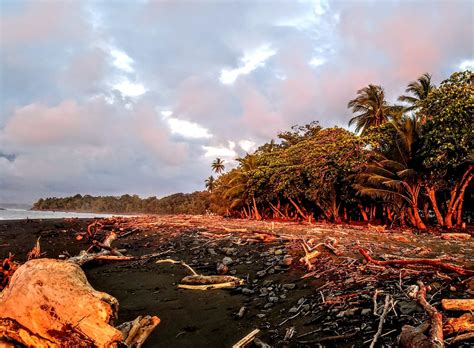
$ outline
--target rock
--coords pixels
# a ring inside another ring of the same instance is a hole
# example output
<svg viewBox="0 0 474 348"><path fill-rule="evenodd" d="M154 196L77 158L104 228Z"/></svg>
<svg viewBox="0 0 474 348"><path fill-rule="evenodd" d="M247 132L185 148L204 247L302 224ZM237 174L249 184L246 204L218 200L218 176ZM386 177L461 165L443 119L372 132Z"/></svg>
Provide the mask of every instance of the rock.
<svg viewBox="0 0 474 348"><path fill-rule="evenodd" d="M282 255L283 254L283 250L282 249L279 249L275 250L274 254L277 255Z"/></svg>
<svg viewBox="0 0 474 348"><path fill-rule="evenodd" d="M262 285L267 287L268 286L270 285L275 281L271 280L264 280L262 284Z"/></svg>
<svg viewBox="0 0 474 348"><path fill-rule="evenodd" d="M278 302L279 298L275 296L270 297L268 299L269 301L274 303Z"/></svg>
<svg viewBox="0 0 474 348"><path fill-rule="evenodd" d="M267 314L261 313L260 313L256 315L256 317L261 319L267 316L265 315Z"/></svg>
<svg viewBox="0 0 474 348"><path fill-rule="evenodd" d="M354 316L359 309L358 307L354 307L356 308L351 308L344 311L339 312L337 315L337 317L343 317Z"/></svg>
<svg viewBox="0 0 474 348"><path fill-rule="evenodd" d="M280 262L281 265L288 266L292 265L293 261L293 258L289 256L285 256Z"/></svg>
<svg viewBox="0 0 474 348"><path fill-rule="evenodd" d="M302 305L301 308L303 311L309 311L310 309L310 305L308 304L304 304L306 305Z"/></svg>
<svg viewBox="0 0 474 348"><path fill-rule="evenodd" d="M222 251L228 256L231 256L235 254L236 254L237 251L236 248L224 247L223 249L222 247Z"/></svg>
<svg viewBox="0 0 474 348"><path fill-rule="evenodd" d="M274 304L272 302L268 302L270 303L266 303L264 306L264 309L268 309L272 307Z"/></svg>
<svg viewBox="0 0 474 348"><path fill-rule="evenodd" d="M230 273L228 274L234 275L238 272L236 270L232 270L228 272Z"/></svg>
<svg viewBox="0 0 474 348"><path fill-rule="evenodd" d="M210 248L209 247L208 252L211 256L213 256L217 255L216 251L212 248Z"/></svg>
<svg viewBox="0 0 474 348"><path fill-rule="evenodd" d="M367 315L371 315L369 314L373 311L372 310L368 308L364 308L363 310L362 308L361 315L365 316Z"/></svg>
<svg viewBox="0 0 474 348"><path fill-rule="evenodd" d="M297 307L293 307L289 309L288 312L294 314L292 313L297 313L298 312L298 308Z"/></svg>
<svg viewBox="0 0 474 348"><path fill-rule="evenodd" d="M409 301L411 302L405 301L401 301L397 304L401 313L404 314L408 315L421 310L421 307L415 302Z"/></svg>
<svg viewBox="0 0 474 348"><path fill-rule="evenodd" d="M255 292L255 291L248 288L242 288L242 294L249 295L254 294Z"/></svg>
<svg viewBox="0 0 474 348"><path fill-rule="evenodd" d="M301 305L305 300L305 298L303 297L299 299L297 303L299 304L297 305Z"/></svg>
<svg viewBox="0 0 474 348"><path fill-rule="evenodd" d="M225 256L222 260L222 263L227 266L232 264L233 262L232 258L226 256L226 258Z"/></svg>
<svg viewBox="0 0 474 348"><path fill-rule="evenodd" d="M270 268L267 272L269 274L274 274L275 273L275 269L274 268Z"/></svg>
<svg viewBox="0 0 474 348"><path fill-rule="evenodd" d="M296 284L292 283L287 283L289 284L284 284L283 287L283 289L289 290L293 290L296 286Z"/></svg>
<svg viewBox="0 0 474 348"><path fill-rule="evenodd" d="M228 272L228 268L225 264L221 263L220 262L217 266L217 272L222 275L227 273Z"/></svg>
<svg viewBox="0 0 474 348"><path fill-rule="evenodd" d="M260 271L259 270L256 274L257 277L261 278L265 276L266 275L266 271L264 270Z"/></svg>

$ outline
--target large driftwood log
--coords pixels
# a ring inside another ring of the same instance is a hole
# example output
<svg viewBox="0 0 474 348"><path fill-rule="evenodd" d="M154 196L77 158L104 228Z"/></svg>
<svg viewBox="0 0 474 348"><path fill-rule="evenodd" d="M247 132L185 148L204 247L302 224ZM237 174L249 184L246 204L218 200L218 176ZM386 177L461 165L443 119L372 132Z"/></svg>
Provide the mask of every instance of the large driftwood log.
<svg viewBox="0 0 474 348"><path fill-rule="evenodd" d="M109 324L116 318L119 303L115 298L105 293L94 290L88 282L82 269L77 264L51 259L39 259L29 261L17 269L9 284L0 295L0 338L9 338L28 346L44 346L48 347L69 346L89 346L93 344L103 347L113 345L122 341L122 333Z"/></svg>
<svg viewBox="0 0 474 348"><path fill-rule="evenodd" d="M467 275L471 276L474 275L474 271L465 269L459 266L452 264L442 262L445 260L437 259L410 259L390 260L382 261L374 259L371 257L367 250L359 248L359 252L362 254L366 261L380 266L395 266L418 265L424 265L443 270L457 273L461 275Z"/></svg>
<svg viewBox="0 0 474 348"><path fill-rule="evenodd" d="M441 300L442 308L445 310L458 311L474 311L474 299L443 299Z"/></svg>

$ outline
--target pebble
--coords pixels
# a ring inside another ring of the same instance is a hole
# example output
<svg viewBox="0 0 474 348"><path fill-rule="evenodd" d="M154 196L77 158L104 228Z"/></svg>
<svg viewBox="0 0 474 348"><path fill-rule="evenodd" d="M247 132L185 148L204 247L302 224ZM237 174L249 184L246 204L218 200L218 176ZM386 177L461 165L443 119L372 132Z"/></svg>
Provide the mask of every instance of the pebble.
<svg viewBox="0 0 474 348"><path fill-rule="evenodd" d="M277 255L282 255L283 254L283 250L282 249L279 249L275 250L274 254Z"/></svg>
<svg viewBox="0 0 474 348"><path fill-rule="evenodd" d="M257 277L261 277L260 278L265 276L266 275L266 271L264 270L260 271L259 270L256 274Z"/></svg>
<svg viewBox="0 0 474 348"><path fill-rule="evenodd" d="M209 254L213 256L218 254L216 252L214 249L210 248L209 247L208 252Z"/></svg>
<svg viewBox="0 0 474 348"><path fill-rule="evenodd" d="M296 286L296 284L292 283L287 283L289 284L285 284L284 283L283 288L287 290L291 290L295 288Z"/></svg>
<svg viewBox="0 0 474 348"><path fill-rule="evenodd" d="M357 308L351 308L344 311L339 312L337 315L337 317L351 316L355 315L359 308L355 307Z"/></svg>
<svg viewBox="0 0 474 348"><path fill-rule="evenodd" d="M274 303L270 302L268 304L267 302L264 306L264 309L268 309L272 307L274 305L272 304Z"/></svg>
<svg viewBox="0 0 474 348"><path fill-rule="evenodd" d="M288 312L291 313L297 313L298 312L298 308L297 307L294 307L290 308Z"/></svg>
<svg viewBox="0 0 474 348"><path fill-rule="evenodd" d="M364 308L363 310L362 308L361 315L365 316L367 315L371 315L369 314L373 311L372 310L368 308Z"/></svg>
<svg viewBox="0 0 474 348"><path fill-rule="evenodd" d="M248 288L242 288L242 294L249 295L254 294L255 292L255 291Z"/></svg>
<svg viewBox="0 0 474 348"><path fill-rule="evenodd" d="M232 258L228 257L224 257L222 260L222 263L227 266L232 264L233 262Z"/></svg>
<svg viewBox="0 0 474 348"><path fill-rule="evenodd" d="M279 298L275 296L270 297L268 299L269 301L274 303L278 302Z"/></svg>
<svg viewBox="0 0 474 348"><path fill-rule="evenodd" d="M261 319L267 316L265 315L267 314L261 313L257 314L256 316Z"/></svg>
<svg viewBox="0 0 474 348"><path fill-rule="evenodd" d="M220 262L217 266L217 272L222 275L227 273L229 269L228 268L225 264L221 263Z"/></svg>
<svg viewBox="0 0 474 348"><path fill-rule="evenodd" d="M280 262L281 265L288 266L292 265L293 261L293 258L291 257L284 257Z"/></svg>

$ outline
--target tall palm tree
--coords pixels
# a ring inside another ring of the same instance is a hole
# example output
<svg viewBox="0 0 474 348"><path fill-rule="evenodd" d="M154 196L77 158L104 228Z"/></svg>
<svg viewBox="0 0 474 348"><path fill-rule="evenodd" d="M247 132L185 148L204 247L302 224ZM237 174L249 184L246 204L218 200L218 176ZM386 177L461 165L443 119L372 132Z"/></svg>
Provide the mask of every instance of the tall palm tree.
<svg viewBox="0 0 474 348"><path fill-rule="evenodd" d="M205 186L208 191L211 192L213 191L215 184L215 180L213 176L211 174L205 181Z"/></svg>
<svg viewBox="0 0 474 348"><path fill-rule="evenodd" d="M218 174L222 173L225 169L224 162L222 159L218 158L216 158L212 163L212 165L211 166L213 171Z"/></svg>
<svg viewBox="0 0 474 348"><path fill-rule="evenodd" d="M412 117L403 117L402 119L390 122L397 131L397 136L390 152L384 153L379 153L379 160L374 161L368 165L367 170L363 173L358 175L358 183L356 187L361 194L376 198L380 198L396 206L406 206L408 215L414 226L421 230L427 229L421 218L418 211L419 195L422 188L422 182L421 177L417 171L418 165L415 158L417 137L418 137L420 125L416 118Z"/></svg>
<svg viewBox="0 0 474 348"><path fill-rule="evenodd" d="M427 98L429 94L435 87L431 82L432 75L425 73L415 81L410 82L407 87L405 92L411 95L402 95L397 99L410 105L405 107L405 111L416 111L420 107L420 103Z"/></svg>
<svg viewBox="0 0 474 348"><path fill-rule="evenodd" d="M357 97L348 103L348 108L351 108L353 113L356 114L349 122L349 126L356 124L356 132L362 131L362 134L366 133L369 128L375 126L379 126L384 123L387 122L394 113L394 108L388 104L385 98L384 90L381 86L369 84L368 86L357 91Z"/></svg>

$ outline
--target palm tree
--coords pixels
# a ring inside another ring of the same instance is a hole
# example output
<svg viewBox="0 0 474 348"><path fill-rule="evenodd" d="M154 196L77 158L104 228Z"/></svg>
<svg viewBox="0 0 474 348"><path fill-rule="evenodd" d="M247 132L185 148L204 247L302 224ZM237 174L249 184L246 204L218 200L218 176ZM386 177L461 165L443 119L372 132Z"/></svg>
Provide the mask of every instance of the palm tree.
<svg viewBox="0 0 474 348"><path fill-rule="evenodd" d="M215 180L213 176L211 174L205 181L205 186L208 191L211 192L213 191L215 184Z"/></svg>
<svg viewBox="0 0 474 348"><path fill-rule="evenodd" d="M236 159L239 163L239 167L230 172L229 186L225 193L225 196L232 201L231 208L234 208L245 203L247 199L251 199L255 219L261 220L261 216L258 209L254 193L249 195L248 188L248 183L251 174L257 167L256 156L252 155L247 155L246 157Z"/></svg>
<svg viewBox="0 0 474 348"><path fill-rule="evenodd" d="M379 126L388 121L394 113L394 107L389 105L385 99L384 89L380 86L369 84L368 86L357 91L357 97L348 103L348 108L351 108L353 113L356 114L349 122L349 126L356 124L356 132L362 131L362 134L366 133L369 128L375 126Z"/></svg>
<svg viewBox="0 0 474 348"><path fill-rule="evenodd" d="M358 183L356 187L361 194L376 198L380 198L389 203L395 206L405 206L410 220L415 227L421 230L425 230L426 226L421 219L418 209L419 195L422 188L422 182L421 177L417 171L418 165L415 158L416 148L416 143L419 132L420 125L416 118L412 117L404 117L400 120L390 122L398 133L391 150L385 154L379 153L379 159L369 164L365 172L358 175Z"/></svg>
<svg viewBox="0 0 474 348"><path fill-rule="evenodd" d="M416 80L409 83L405 91L407 93L412 95L401 95L397 100L410 104L404 108L407 111L416 111L420 107L420 103L427 98L429 94L435 87L431 82L431 74L425 73Z"/></svg>
<svg viewBox="0 0 474 348"><path fill-rule="evenodd" d="M222 159L218 158L216 158L212 163L212 165L211 166L213 171L218 174L222 173L225 169L224 162Z"/></svg>

